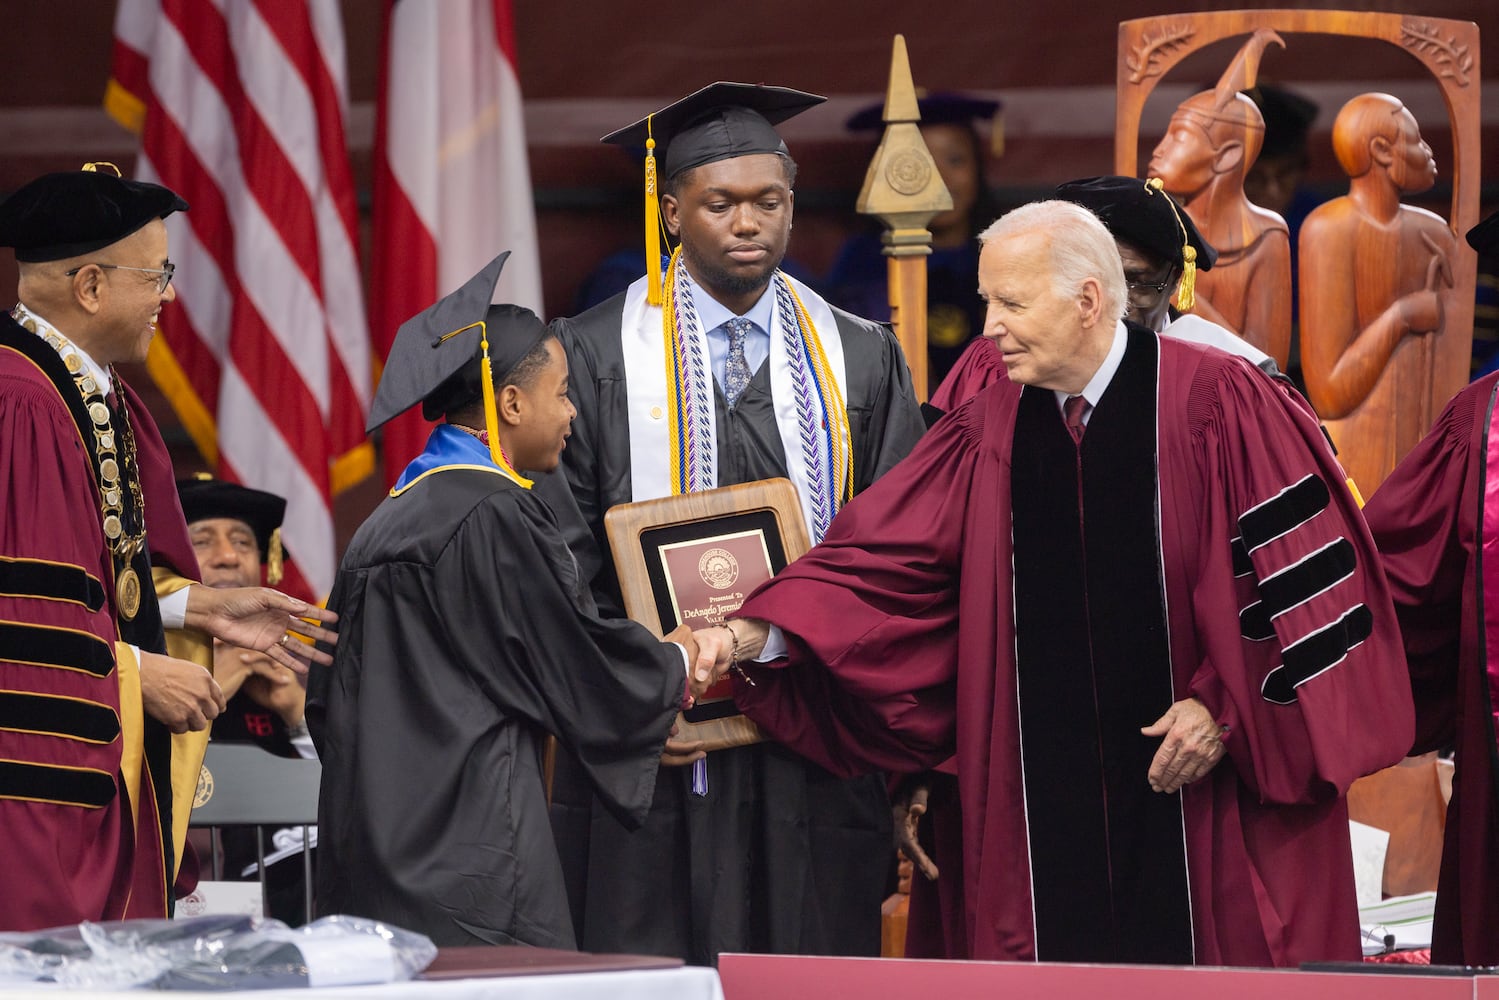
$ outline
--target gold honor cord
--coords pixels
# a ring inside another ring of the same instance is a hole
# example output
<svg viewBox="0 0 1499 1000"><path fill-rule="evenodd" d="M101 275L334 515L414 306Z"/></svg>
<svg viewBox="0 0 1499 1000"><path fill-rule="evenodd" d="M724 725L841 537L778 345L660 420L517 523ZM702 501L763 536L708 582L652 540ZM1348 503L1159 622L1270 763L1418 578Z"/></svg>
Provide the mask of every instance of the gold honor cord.
<svg viewBox="0 0 1499 1000"><path fill-rule="evenodd" d="M488 348L486 323L480 320L453 331L440 338L439 343L476 327L481 330L481 387L489 452L494 464L522 487L530 489L534 482L523 477L511 467L504 454L499 442L497 409L491 363Z"/></svg>

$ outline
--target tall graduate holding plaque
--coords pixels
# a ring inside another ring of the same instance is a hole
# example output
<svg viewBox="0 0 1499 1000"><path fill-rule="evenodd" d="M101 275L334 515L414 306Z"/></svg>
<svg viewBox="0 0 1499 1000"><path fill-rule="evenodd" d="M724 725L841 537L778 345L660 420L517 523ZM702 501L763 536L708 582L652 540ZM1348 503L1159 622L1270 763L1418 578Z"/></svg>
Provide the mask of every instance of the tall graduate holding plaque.
<svg viewBox="0 0 1499 1000"><path fill-rule="evenodd" d="M556 327L572 366L577 419L563 467L582 520L574 550L602 607L619 608L619 594L604 538L603 514L614 505L778 477L796 484L809 534L819 540L842 503L887 471L910 450L923 428L905 360L890 329L838 310L779 269L792 225L795 167L775 126L823 100L786 88L718 83L652 114L604 140L646 149L647 262L651 272L620 295ZM611 819L560 764L552 810L585 949L678 955L704 964L724 950L873 955L879 948L879 905L890 855L889 810L881 780L839 781L774 743L710 752L703 767L663 769L646 829L631 835ZM680 242L662 270L659 230Z"/></svg>

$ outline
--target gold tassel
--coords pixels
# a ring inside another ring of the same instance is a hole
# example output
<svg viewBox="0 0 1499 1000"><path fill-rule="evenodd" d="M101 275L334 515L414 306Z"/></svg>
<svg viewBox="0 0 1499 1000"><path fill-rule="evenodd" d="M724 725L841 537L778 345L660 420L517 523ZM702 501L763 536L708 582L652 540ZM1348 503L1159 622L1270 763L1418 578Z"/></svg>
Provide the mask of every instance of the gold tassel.
<svg viewBox="0 0 1499 1000"><path fill-rule="evenodd" d="M100 168L108 168L117 177L123 177L118 166L111 162L105 161L86 162L81 169L84 172L101 172Z"/></svg>
<svg viewBox="0 0 1499 1000"><path fill-rule="evenodd" d="M645 171L645 246L648 283L647 295L648 305L659 306L662 302L662 285L660 241L661 227L657 167L654 151L656 143L651 133L651 122L653 115L647 118L648 137L646 144Z"/></svg>
<svg viewBox="0 0 1499 1000"><path fill-rule="evenodd" d="M487 325L481 321L473 325L479 326L481 331L481 370L482 394L489 451L495 465L506 472L521 486L528 489L532 486L532 481L524 478L510 466L503 453L498 432L499 426L491 360L489 355L487 339Z"/></svg>
<svg viewBox="0 0 1499 1000"><path fill-rule="evenodd" d="M280 583L284 574L284 553L280 527L271 532L267 547L266 576L268 586L274 586Z"/></svg>
<svg viewBox="0 0 1499 1000"><path fill-rule="evenodd" d="M481 388L488 444L492 460L498 466L502 468L506 467L499 441L497 407L493 382L491 361L488 350L487 335L487 326L482 322L478 324L481 330Z"/></svg>
<svg viewBox="0 0 1499 1000"><path fill-rule="evenodd" d="M1172 212L1182 237L1182 274L1175 297L1176 307L1183 312L1190 312L1195 304L1196 250L1191 244L1179 211L1173 199L1163 191L1164 183L1161 178L1153 177L1144 182L1148 193L1162 195Z"/></svg>
<svg viewBox="0 0 1499 1000"><path fill-rule="evenodd" d="M1183 248L1183 263L1182 274L1176 297L1178 308L1184 312L1190 312L1195 304L1196 249L1188 245Z"/></svg>

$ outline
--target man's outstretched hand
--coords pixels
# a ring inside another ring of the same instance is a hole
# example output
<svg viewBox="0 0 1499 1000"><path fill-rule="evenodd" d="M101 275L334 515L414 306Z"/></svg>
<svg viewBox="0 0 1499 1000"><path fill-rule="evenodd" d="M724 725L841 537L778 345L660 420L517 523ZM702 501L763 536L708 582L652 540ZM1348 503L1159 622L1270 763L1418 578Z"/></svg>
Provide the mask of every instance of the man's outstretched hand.
<svg viewBox="0 0 1499 1000"><path fill-rule="evenodd" d="M185 623L231 645L263 652L280 664L302 674L306 674L309 662L332 663L332 657L299 637L329 644L336 644L337 633L320 625L337 622L337 614L267 588L255 587L222 589L196 585L189 588Z"/></svg>

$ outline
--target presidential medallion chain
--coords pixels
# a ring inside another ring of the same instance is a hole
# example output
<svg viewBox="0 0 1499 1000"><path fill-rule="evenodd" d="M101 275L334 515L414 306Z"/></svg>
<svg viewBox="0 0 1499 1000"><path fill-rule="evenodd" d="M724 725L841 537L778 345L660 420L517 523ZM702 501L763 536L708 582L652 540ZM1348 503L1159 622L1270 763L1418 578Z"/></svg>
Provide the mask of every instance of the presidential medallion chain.
<svg viewBox="0 0 1499 1000"><path fill-rule="evenodd" d="M59 356L81 395L92 426L95 461L99 490L102 529L113 554L120 567L116 573L116 611L123 620L132 621L140 609L142 584L131 563L145 546L144 503L136 465L134 439L123 405L121 409L121 427L116 429L104 394L113 387L103 385L92 375L76 347L47 323L18 304L12 312L13 319L25 329L44 340ZM135 512L135 531L129 530L124 502L125 488L130 490Z"/></svg>

